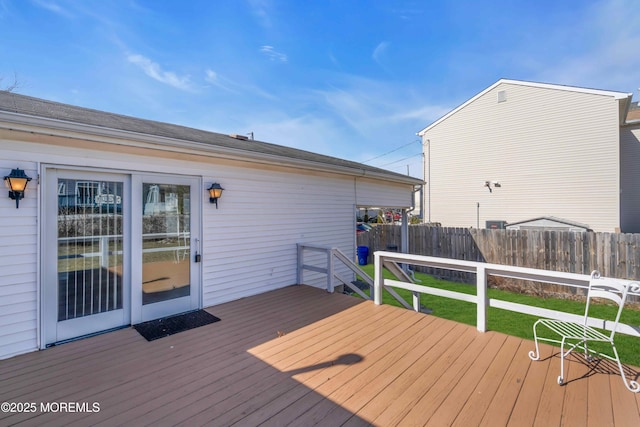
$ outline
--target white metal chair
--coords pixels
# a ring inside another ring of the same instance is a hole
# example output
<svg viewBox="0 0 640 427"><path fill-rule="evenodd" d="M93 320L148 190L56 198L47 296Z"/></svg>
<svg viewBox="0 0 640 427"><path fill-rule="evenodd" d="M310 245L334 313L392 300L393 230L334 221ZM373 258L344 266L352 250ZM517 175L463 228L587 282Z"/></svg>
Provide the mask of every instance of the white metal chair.
<svg viewBox="0 0 640 427"><path fill-rule="evenodd" d="M621 375L626 387L634 393L640 392L640 384L633 380L627 380L614 343L614 338L622 310L624 306L628 292L631 288L634 292L640 290L640 284L601 277L599 271L593 271L590 280L584 317L581 323L569 321L546 319L540 319L534 324L533 328L535 343L535 351L529 351L529 357L533 360L540 360L539 341L543 341L560 344L561 349L560 353L561 361L560 375L556 381L561 385L565 382L564 371L564 359L575 349L579 347L583 349L587 361L593 360L592 354L617 362ZM619 307L609 336L588 325L588 318L590 305L592 298L603 298L614 302ZM587 345L589 341L610 343L613 351L613 356L590 349ZM538 326L543 326L552 331L559 337L553 338L542 338L538 336ZM564 351L566 343L568 349Z"/></svg>

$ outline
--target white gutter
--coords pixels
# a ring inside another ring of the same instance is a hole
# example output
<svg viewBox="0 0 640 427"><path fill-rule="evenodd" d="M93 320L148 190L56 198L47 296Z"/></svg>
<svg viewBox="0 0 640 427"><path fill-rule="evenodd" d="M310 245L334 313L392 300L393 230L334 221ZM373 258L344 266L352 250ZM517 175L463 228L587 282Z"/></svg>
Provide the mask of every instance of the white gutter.
<svg viewBox="0 0 640 427"><path fill-rule="evenodd" d="M193 154L238 161L281 166L286 165L309 170L337 173L350 176L365 177L391 182L415 185L421 180L401 175L393 176L380 172L307 160L250 151L211 144L121 130L92 125L74 123L60 120L32 116L23 114L0 111L0 128L17 131L50 136L55 136L134 147ZM82 134L80 136L69 133Z"/></svg>

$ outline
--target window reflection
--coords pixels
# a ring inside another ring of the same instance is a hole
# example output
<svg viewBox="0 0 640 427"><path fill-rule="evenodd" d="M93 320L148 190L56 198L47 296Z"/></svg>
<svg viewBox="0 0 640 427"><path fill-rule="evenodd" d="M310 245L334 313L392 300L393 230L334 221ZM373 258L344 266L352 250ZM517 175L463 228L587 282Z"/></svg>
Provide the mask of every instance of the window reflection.
<svg viewBox="0 0 640 427"><path fill-rule="evenodd" d="M143 298L143 304L150 304L190 295L190 187L185 185L162 184L144 183L143 188L142 246L143 276L142 282Z"/></svg>
<svg viewBox="0 0 640 427"><path fill-rule="evenodd" d="M122 281L123 242L122 225L122 205L123 183L119 182L58 179L58 210L57 214L58 258L57 268L58 278L58 320L62 321L123 308Z"/></svg>

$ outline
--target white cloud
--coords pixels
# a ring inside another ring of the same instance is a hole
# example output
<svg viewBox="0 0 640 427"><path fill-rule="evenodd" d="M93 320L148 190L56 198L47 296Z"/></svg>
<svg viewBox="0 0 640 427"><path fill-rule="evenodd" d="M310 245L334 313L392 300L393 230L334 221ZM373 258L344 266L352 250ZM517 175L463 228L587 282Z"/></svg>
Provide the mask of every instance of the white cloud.
<svg viewBox="0 0 640 427"><path fill-rule="evenodd" d="M36 0L31 0L34 4L40 7L67 18L72 18L73 14L69 11L60 6L58 3L52 1Z"/></svg>
<svg viewBox="0 0 640 427"><path fill-rule="evenodd" d="M222 79L217 72L210 69L205 70L205 81L217 87L227 91L236 93L236 91L232 89L227 85L223 83Z"/></svg>
<svg viewBox="0 0 640 427"><path fill-rule="evenodd" d="M218 78L217 74L215 71L208 69L206 71L206 80L212 83L213 83L217 82Z"/></svg>
<svg viewBox="0 0 640 427"><path fill-rule="evenodd" d="M424 122L425 126L448 113L452 108L448 106L438 105L424 105L422 106L418 106L412 109L402 109L390 116L390 120L398 122L408 120L418 120Z"/></svg>
<svg viewBox="0 0 640 427"><path fill-rule="evenodd" d="M138 66L150 77L158 81L182 90L192 91L193 89L190 82L190 78L188 75L180 77L176 73L169 71L165 71L161 69L160 65L141 55L137 54L129 54L127 57L128 61Z"/></svg>
<svg viewBox="0 0 640 427"><path fill-rule="evenodd" d="M325 104L332 113L363 137L378 139L384 134L391 136L395 133L413 134L450 110L450 106L430 105L422 94L415 95L410 87L360 78L350 77L343 82L343 88L334 88L315 92L319 98L316 102Z"/></svg>
<svg viewBox="0 0 640 427"><path fill-rule="evenodd" d="M584 17L580 28L564 29L547 42L556 43L561 39L572 39L580 36L584 47L578 54L571 51L561 51L562 57L551 66L546 65L540 72L540 80L605 89L627 91L631 92L638 84L631 81L637 78L640 67L640 56L636 54L640 41L640 10L636 0L613 0L594 4Z"/></svg>
<svg viewBox="0 0 640 427"><path fill-rule="evenodd" d="M374 50L372 56L373 60L380 64L382 57L388 48L390 44L391 43L387 42L383 41L383 42L379 43Z"/></svg>
<svg viewBox="0 0 640 427"><path fill-rule="evenodd" d="M260 48L260 51L264 54L272 61L287 62L288 60L287 55L282 53L275 50L273 46L265 45Z"/></svg>
<svg viewBox="0 0 640 427"><path fill-rule="evenodd" d="M205 81L219 88L234 94L245 93L271 100L279 99L270 93L254 85L248 84L242 84L227 78L221 75L215 71L208 68L205 72Z"/></svg>
<svg viewBox="0 0 640 427"><path fill-rule="evenodd" d="M256 113L245 126L246 130L254 132L255 139L323 154L337 156L336 148L331 142L344 139L344 136L328 118L306 115L292 117L283 112L271 112L264 114Z"/></svg>
<svg viewBox="0 0 640 427"><path fill-rule="evenodd" d="M248 0L249 7L251 8L251 12L255 15L260 25L265 28L271 28L272 25L270 17L268 12L271 6L269 0Z"/></svg>

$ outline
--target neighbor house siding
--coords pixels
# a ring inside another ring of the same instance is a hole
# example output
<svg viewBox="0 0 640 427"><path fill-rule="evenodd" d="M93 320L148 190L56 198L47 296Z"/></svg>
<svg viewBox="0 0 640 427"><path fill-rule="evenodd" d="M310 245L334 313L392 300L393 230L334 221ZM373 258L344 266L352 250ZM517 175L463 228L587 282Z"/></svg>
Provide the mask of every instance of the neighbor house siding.
<svg viewBox="0 0 640 427"><path fill-rule="evenodd" d="M423 136L427 157L425 179L431 181L426 194L431 196L431 201L426 201L426 217L447 226L466 227L484 226L486 220L502 220L513 222L539 216L554 216L587 224L596 231L614 231L619 225L619 132L618 103L614 97L507 83L501 83L427 130ZM485 181L498 181L502 186L490 192L484 185ZM498 91L504 91L506 101L498 102Z"/></svg>
<svg viewBox="0 0 640 427"><path fill-rule="evenodd" d="M621 153L620 157L621 179L621 228L623 232L632 233L640 233L640 123L633 126L625 126L620 129L620 141Z"/></svg>
<svg viewBox="0 0 640 427"><path fill-rule="evenodd" d="M37 185L38 179L37 164L29 157L3 149L0 159L0 170L8 172L16 167L22 169L33 179L28 185L28 190L17 211L13 200L8 200L5 188L0 196L4 200L0 205L0 272L0 359L37 349L37 270L38 262L37 255Z"/></svg>

